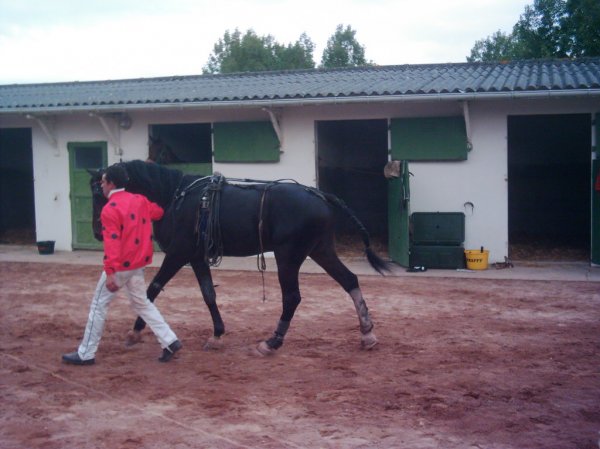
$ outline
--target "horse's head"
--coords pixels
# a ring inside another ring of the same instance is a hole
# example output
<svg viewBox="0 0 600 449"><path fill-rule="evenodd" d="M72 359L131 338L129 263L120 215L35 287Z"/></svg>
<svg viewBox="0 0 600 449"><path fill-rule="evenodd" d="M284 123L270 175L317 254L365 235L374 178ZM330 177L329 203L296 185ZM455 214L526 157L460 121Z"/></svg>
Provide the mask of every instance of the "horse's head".
<svg viewBox="0 0 600 449"><path fill-rule="evenodd" d="M90 181L90 186L92 194L92 228L94 236L97 240L102 241L103 239L102 233L101 214L102 209L107 202L107 198L104 196L101 184L103 174L104 174L105 169L100 169L96 170L88 170L88 172L91 176Z"/></svg>
<svg viewBox="0 0 600 449"><path fill-rule="evenodd" d="M169 145L159 137L156 138L150 137L149 144L149 150L148 161L155 162L162 165L175 163L182 162L177 156Z"/></svg>

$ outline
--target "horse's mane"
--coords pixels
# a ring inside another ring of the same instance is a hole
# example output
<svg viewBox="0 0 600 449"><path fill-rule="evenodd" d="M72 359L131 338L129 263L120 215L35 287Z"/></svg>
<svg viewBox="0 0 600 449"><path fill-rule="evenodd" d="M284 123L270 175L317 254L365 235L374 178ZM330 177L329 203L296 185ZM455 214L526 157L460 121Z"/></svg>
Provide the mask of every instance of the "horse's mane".
<svg viewBox="0 0 600 449"><path fill-rule="evenodd" d="M167 168L155 163L138 160L123 162L129 176L129 182L126 189L134 193L139 193L147 196L149 200L158 204L165 208L170 204L183 176L183 173L179 170Z"/></svg>

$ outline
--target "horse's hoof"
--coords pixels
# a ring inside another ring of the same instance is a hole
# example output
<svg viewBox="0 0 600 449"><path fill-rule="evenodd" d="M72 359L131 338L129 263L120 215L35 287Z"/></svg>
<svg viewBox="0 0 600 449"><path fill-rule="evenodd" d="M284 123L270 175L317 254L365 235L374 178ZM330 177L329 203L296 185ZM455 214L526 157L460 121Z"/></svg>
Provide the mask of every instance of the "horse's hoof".
<svg viewBox="0 0 600 449"><path fill-rule="evenodd" d="M136 344L140 343L142 340L142 336L141 331L137 331L129 330L127 334L125 342L125 346L128 347L134 346Z"/></svg>
<svg viewBox="0 0 600 449"><path fill-rule="evenodd" d="M203 349L207 351L210 350L220 350L223 346L223 342L220 337L211 336L206 342L203 347Z"/></svg>
<svg viewBox="0 0 600 449"><path fill-rule="evenodd" d="M366 350L370 350L378 344L378 342L377 338L373 332L368 332L367 334L363 334L361 338L361 345L362 349Z"/></svg>
<svg viewBox="0 0 600 449"><path fill-rule="evenodd" d="M264 356L271 356L275 354L276 350L268 346L268 345L265 341L261 341L257 347L256 349L259 355Z"/></svg>

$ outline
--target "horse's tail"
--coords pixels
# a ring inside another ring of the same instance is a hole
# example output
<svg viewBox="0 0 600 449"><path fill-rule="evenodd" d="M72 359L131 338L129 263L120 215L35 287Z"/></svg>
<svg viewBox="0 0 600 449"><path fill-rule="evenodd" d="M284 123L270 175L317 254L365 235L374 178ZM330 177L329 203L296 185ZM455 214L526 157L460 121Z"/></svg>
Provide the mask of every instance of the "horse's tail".
<svg viewBox="0 0 600 449"><path fill-rule="evenodd" d="M328 202L334 205L346 213L351 219L358 229L364 243L366 256L369 263L376 271L382 275L385 275L385 272L391 272L390 264L377 255L370 247L370 237L368 231L352 210L347 206L343 200L332 194L322 192L318 192L323 195Z"/></svg>

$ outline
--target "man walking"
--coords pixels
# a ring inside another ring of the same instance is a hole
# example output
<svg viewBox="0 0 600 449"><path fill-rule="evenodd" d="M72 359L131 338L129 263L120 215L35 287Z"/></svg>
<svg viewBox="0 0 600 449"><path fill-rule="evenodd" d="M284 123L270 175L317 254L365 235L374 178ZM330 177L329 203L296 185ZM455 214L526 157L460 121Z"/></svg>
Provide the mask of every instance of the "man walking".
<svg viewBox="0 0 600 449"><path fill-rule="evenodd" d="M76 365L90 365L95 363L95 354L101 339L109 304L120 288L124 288L135 313L146 321L164 350L158 360L166 363L183 347L154 304L147 299L144 275L144 267L151 263L153 254L152 239L152 221L161 219L164 211L156 204L149 201L146 197L124 191L129 177L124 167L116 164L107 168L101 182L102 189L109 202L102 208L101 217L104 247L104 270L97 285L92 302L84 335L77 351L62 356L63 362Z"/></svg>

